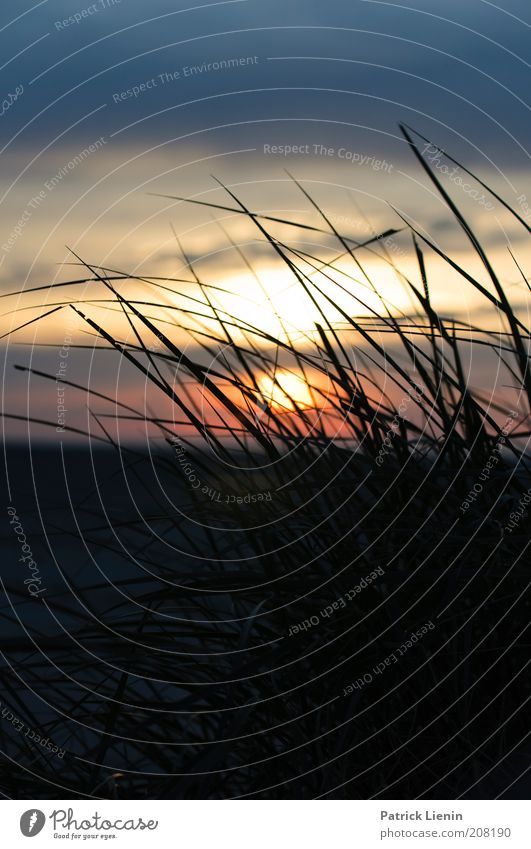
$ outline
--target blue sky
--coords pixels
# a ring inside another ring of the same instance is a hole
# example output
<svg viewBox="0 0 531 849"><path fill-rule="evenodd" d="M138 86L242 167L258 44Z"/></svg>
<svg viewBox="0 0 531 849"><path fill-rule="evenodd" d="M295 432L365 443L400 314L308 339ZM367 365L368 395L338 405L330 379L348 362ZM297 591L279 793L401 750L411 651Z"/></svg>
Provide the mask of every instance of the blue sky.
<svg viewBox="0 0 531 849"><path fill-rule="evenodd" d="M29 121L29 126L18 135L15 144L34 147L66 132L60 143L116 130L141 120L121 137L126 144L144 138L157 139L176 131L194 131L230 121L291 117L351 121L371 128L383 150L392 151L397 119L407 120L440 140L481 160L481 151L501 163L524 162L530 115L524 104L529 87L529 44L528 7L519 0L504 1L504 10L482 0L443 3L426 0L406 3L329 0L209 3L112 0L49 1L41 4L11 3L1 8L3 57L26 51L2 70L4 92L24 84L24 95L2 120L1 135L4 144ZM162 74L224 58L257 55L257 65L234 72L207 73L155 88L145 95L115 104L112 95ZM234 138L242 139L242 129L233 129ZM187 106L181 104L200 98L210 98ZM60 23L77 15L80 22ZM92 119L86 115L101 107Z"/></svg>

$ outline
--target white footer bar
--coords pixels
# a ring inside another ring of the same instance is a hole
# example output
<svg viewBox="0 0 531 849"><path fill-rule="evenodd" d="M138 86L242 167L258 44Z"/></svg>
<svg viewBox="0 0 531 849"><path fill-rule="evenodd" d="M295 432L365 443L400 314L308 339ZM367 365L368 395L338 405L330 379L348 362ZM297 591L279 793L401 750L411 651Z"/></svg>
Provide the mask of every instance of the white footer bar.
<svg viewBox="0 0 531 849"><path fill-rule="evenodd" d="M494 847L502 849L531 849L530 807L528 801L459 801L445 800L414 802L400 800L380 801L268 801L251 800L231 801L146 800L116 801L21 801L5 800L0 807L2 845L7 848L31 845L37 847L82 845L123 847L134 846L157 849L263 849L364 849L392 847L443 849L447 847ZM35 844L27 843L34 836Z"/></svg>

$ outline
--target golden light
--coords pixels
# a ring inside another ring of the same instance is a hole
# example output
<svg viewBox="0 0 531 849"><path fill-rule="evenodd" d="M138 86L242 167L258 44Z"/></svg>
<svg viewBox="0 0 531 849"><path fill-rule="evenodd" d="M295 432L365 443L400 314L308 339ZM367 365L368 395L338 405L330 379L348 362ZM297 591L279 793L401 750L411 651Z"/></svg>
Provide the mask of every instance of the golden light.
<svg viewBox="0 0 531 849"><path fill-rule="evenodd" d="M264 403L278 411L295 411L296 408L307 409L316 406L309 387L304 379L294 373L282 370L275 373L275 381L268 375L264 375L258 382Z"/></svg>

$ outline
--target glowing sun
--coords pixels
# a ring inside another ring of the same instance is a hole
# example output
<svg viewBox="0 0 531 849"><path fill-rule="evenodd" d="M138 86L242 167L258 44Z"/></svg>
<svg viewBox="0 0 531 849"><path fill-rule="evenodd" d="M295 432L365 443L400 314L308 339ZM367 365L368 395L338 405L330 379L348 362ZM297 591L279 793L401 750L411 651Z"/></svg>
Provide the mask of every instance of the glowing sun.
<svg viewBox="0 0 531 849"><path fill-rule="evenodd" d="M315 404L309 387L305 380L292 372L284 371L276 371L275 380L265 374L258 382L263 402L276 411L293 411L297 408L302 409L313 408Z"/></svg>

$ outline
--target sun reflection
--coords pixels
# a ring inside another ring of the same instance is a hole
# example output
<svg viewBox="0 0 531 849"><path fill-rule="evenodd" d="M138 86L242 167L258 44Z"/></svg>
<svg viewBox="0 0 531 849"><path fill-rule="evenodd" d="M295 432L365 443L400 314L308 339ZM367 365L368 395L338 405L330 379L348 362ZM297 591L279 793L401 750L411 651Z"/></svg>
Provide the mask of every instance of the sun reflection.
<svg viewBox="0 0 531 849"><path fill-rule="evenodd" d="M275 380L268 375L264 375L258 382L264 403L277 411L293 411L297 408L302 409L308 409L316 406L309 387L304 379L294 373L282 370L275 373Z"/></svg>

